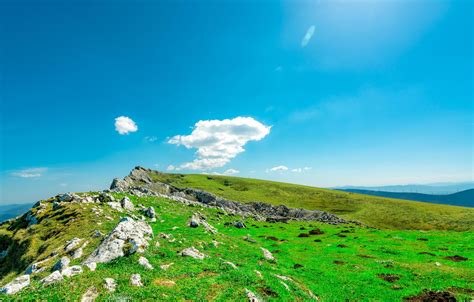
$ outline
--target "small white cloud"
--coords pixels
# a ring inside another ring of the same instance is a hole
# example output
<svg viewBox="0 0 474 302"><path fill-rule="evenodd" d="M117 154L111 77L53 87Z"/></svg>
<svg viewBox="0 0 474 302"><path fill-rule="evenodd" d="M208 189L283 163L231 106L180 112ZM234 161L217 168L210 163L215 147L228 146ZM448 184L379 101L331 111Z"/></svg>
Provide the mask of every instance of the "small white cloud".
<svg viewBox="0 0 474 302"><path fill-rule="evenodd" d="M303 168L303 170L308 171L312 169L312 167L307 167L307 166Z"/></svg>
<svg viewBox="0 0 474 302"><path fill-rule="evenodd" d="M133 120L128 117L124 116L120 116L120 117L115 118L115 129L119 134L124 135L133 132L137 132L138 128L136 124Z"/></svg>
<svg viewBox="0 0 474 302"><path fill-rule="evenodd" d="M167 171L173 171L177 170L175 166L171 165L170 164L167 168Z"/></svg>
<svg viewBox="0 0 474 302"><path fill-rule="evenodd" d="M287 171L289 168L283 165L279 165L281 166L276 166L266 170L267 173L272 172L276 172L281 171L279 172Z"/></svg>
<svg viewBox="0 0 474 302"><path fill-rule="evenodd" d="M157 141L158 138L155 136L146 136L145 139L146 141L151 143Z"/></svg>
<svg viewBox="0 0 474 302"><path fill-rule="evenodd" d="M302 168L295 168L291 170L292 172L297 173L301 173L302 172Z"/></svg>
<svg viewBox="0 0 474 302"><path fill-rule="evenodd" d="M202 120L196 123L191 135L177 135L168 140L169 144L182 145L189 149L196 148L196 159L191 162L181 164L176 170L181 170L185 169L192 170L207 170L222 167L228 163L239 154L245 151L244 146L250 141L259 141L269 134L271 127L265 125L250 117L237 117L232 119L216 120Z"/></svg>
<svg viewBox="0 0 474 302"><path fill-rule="evenodd" d="M232 169L228 169L222 174L226 175L230 175L237 174L241 171L234 169L230 168Z"/></svg>
<svg viewBox="0 0 474 302"><path fill-rule="evenodd" d="M48 169L43 167L41 168L33 168L25 169L13 172L12 175L15 176L23 178L30 178L41 177L45 171L46 172Z"/></svg>
<svg viewBox="0 0 474 302"><path fill-rule="evenodd" d="M301 42L301 47L306 47L310 41L312 37L314 34L315 30L315 26L313 25L311 25L307 30Z"/></svg>

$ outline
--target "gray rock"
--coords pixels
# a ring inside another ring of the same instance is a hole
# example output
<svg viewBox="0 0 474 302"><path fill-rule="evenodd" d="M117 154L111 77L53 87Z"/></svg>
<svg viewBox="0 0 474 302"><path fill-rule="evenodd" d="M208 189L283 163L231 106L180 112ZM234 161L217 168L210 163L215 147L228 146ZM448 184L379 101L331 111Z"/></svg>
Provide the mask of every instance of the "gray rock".
<svg viewBox="0 0 474 302"><path fill-rule="evenodd" d="M264 258L271 261L275 261L275 259L271 252L268 250L262 247L261 246L262 253L263 251Z"/></svg>
<svg viewBox="0 0 474 302"><path fill-rule="evenodd" d="M141 256L138 261L139 264L143 266L149 270L153 270L154 269L153 267L145 257Z"/></svg>
<svg viewBox="0 0 474 302"><path fill-rule="evenodd" d="M127 210L133 211L135 209L133 204L129 198L128 197L124 197L120 202L122 208L126 209Z"/></svg>
<svg viewBox="0 0 474 302"><path fill-rule="evenodd" d="M205 258L206 256L194 247L189 247L191 248L187 248L181 252L182 257L183 256L186 256L191 257L195 259L199 259L201 260Z"/></svg>
<svg viewBox="0 0 474 302"><path fill-rule="evenodd" d="M115 292L116 288L117 285L115 280L112 278L105 278L104 281L104 288L109 292Z"/></svg>
<svg viewBox="0 0 474 302"><path fill-rule="evenodd" d="M114 178L116 179L113 179L110 189L119 192L123 192L127 191L130 186L130 185L128 182L118 178Z"/></svg>
<svg viewBox="0 0 474 302"><path fill-rule="evenodd" d="M144 210L144 213L147 217L151 218L155 218L156 217L156 213L154 208L152 206L148 207L148 208Z"/></svg>
<svg viewBox="0 0 474 302"><path fill-rule="evenodd" d="M247 289L245 289L245 292L247 296L249 302L260 302L260 300L254 293Z"/></svg>
<svg viewBox="0 0 474 302"><path fill-rule="evenodd" d="M44 271L45 269L46 271L46 266L44 266L44 264L54 257L56 257L56 255L54 255L50 257L38 262L34 263L27 267L25 274L31 275L32 274L36 274Z"/></svg>
<svg viewBox="0 0 474 302"><path fill-rule="evenodd" d="M81 241L81 239L76 237L72 239L68 241L67 241L64 247L64 251L67 253L73 250L77 247L78 247Z"/></svg>
<svg viewBox="0 0 474 302"><path fill-rule="evenodd" d="M95 271L97 266L98 265L94 262L92 262L85 264L86 268L87 266L90 271Z"/></svg>
<svg viewBox="0 0 474 302"><path fill-rule="evenodd" d="M64 279L62 275L59 271L55 271L49 275L41 280L40 282L45 285L58 282L65 280Z"/></svg>
<svg viewBox="0 0 474 302"><path fill-rule="evenodd" d="M104 263L123 256L137 252L143 252L146 247L148 247L148 242L153 234L150 226L144 221L135 221L131 218L125 216L105 239L101 243L97 248L84 262L84 264L93 262L100 263Z"/></svg>
<svg viewBox="0 0 474 302"><path fill-rule="evenodd" d="M52 209L55 210L59 209L61 206L61 204L59 202L55 201L53 201L52 205Z"/></svg>
<svg viewBox="0 0 474 302"><path fill-rule="evenodd" d="M115 198L110 194L105 192L103 192L99 194L98 198L100 202L104 203L111 202L115 202Z"/></svg>
<svg viewBox="0 0 474 302"><path fill-rule="evenodd" d="M202 226L206 229L205 230L213 234L217 233L217 229L208 223L205 216L198 212L193 214L190 220L189 225L194 228L199 226L200 225L204 225Z"/></svg>
<svg viewBox="0 0 474 302"><path fill-rule="evenodd" d="M63 269L69 266L70 260L68 257L65 256L56 262L52 269L54 271L62 270Z"/></svg>
<svg viewBox="0 0 474 302"><path fill-rule="evenodd" d="M83 271L81 266L79 265L74 265L76 266L67 267L61 270L61 275L65 277L71 277L75 275L81 274Z"/></svg>
<svg viewBox="0 0 474 302"><path fill-rule="evenodd" d="M123 212L121 204L118 202L107 202L107 203L111 208L120 212Z"/></svg>
<svg viewBox="0 0 474 302"><path fill-rule="evenodd" d="M60 202L70 202L74 199L74 195L70 193L66 193L58 195L56 199Z"/></svg>
<svg viewBox="0 0 474 302"><path fill-rule="evenodd" d="M99 295L99 294L98 290L94 287L90 287L84 294L81 299L81 302L91 302L95 301L95 300Z"/></svg>
<svg viewBox="0 0 474 302"><path fill-rule="evenodd" d="M234 223L234 226L237 228L246 228L246 226L242 221L238 221Z"/></svg>
<svg viewBox="0 0 474 302"><path fill-rule="evenodd" d="M77 259L81 257L82 257L83 253L83 248L81 247L77 249L70 253L70 254L72 258L73 259Z"/></svg>
<svg viewBox="0 0 474 302"><path fill-rule="evenodd" d="M23 275L21 276L16 278L1 288L0 289L0 293L10 295L14 294L18 292L24 288L30 285L30 276L28 275Z"/></svg>
<svg viewBox="0 0 474 302"><path fill-rule="evenodd" d="M141 278L140 274L132 274L130 278L130 285L139 287L143 286L143 283L141 282Z"/></svg>

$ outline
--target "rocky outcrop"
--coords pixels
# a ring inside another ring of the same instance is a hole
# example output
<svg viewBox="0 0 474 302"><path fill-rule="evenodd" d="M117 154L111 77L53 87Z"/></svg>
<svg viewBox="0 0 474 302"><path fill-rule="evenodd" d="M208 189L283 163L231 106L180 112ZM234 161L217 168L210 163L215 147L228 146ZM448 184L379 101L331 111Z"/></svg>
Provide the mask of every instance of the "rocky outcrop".
<svg viewBox="0 0 474 302"><path fill-rule="evenodd" d="M0 289L0 293L6 294L9 295L17 293L25 287L29 286L30 282L30 276L28 275L23 275L21 276L16 278L12 281L1 288Z"/></svg>
<svg viewBox="0 0 474 302"><path fill-rule="evenodd" d="M114 179L111 186L111 190L119 192L126 192L134 195L141 196L147 195L164 197L173 200L189 205L196 205L206 207L219 208L230 214L253 218L260 221L277 222L286 222L290 220L313 221L318 221L333 224L345 223L346 221L335 215L323 211L294 208L289 208L283 205L276 206L261 202L242 203L218 197L208 192L201 190L189 188L179 188L157 181L153 181L150 176L152 173L157 174L161 173L140 167L135 167L130 174L122 180Z"/></svg>
<svg viewBox="0 0 474 302"><path fill-rule="evenodd" d="M86 264L94 262L97 263L104 263L123 256L137 252L143 252L148 246L148 242L153 235L151 227L144 221L136 221L128 217L124 217L106 238L101 243L97 248L84 262Z"/></svg>
<svg viewBox="0 0 474 302"><path fill-rule="evenodd" d="M80 265L76 265L74 266L68 267L62 270L61 271L61 275L65 277L71 277L75 275L81 274L83 271L82 267Z"/></svg>

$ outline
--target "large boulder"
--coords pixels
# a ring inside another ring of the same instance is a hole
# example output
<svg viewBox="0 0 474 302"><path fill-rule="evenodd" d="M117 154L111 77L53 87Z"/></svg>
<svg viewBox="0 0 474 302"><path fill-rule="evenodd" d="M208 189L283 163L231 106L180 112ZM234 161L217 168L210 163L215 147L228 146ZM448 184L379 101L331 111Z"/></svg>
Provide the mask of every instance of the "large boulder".
<svg viewBox="0 0 474 302"><path fill-rule="evenodd" d="M18 292L30 284L30 276L28 275L23 275L21 276L16 278L12 281L1 288L0 289L0 293L8 294L8 295L17 293Z"/></svg>
<svg viewBox="0 0 474 302"><path fill-rule="evenodd" d="M182 256L192 257L192 258L201 260L205 258L206 256L194 247L192 247L184 249L181 253Z"/></svg>
<svg viewBox="0 0 474 302"><path fill-rule="evenodd" d="M137 252L143 252L146 247L148 247L148 242L153 235L151 227L144 221L136 221L128 217L124 217L106 238L101 243L97 248L83 263L86 264L94 262L97 263L104 263L123 256Z"/></svg>
<svg viewBox="0 0 474 302"><path fill-rule="evenodd" d="M45 285L58 282L65 280L64 279L62 275L59 271L55 271L49 275L41 280L40 282Z"/></svg>
<svg viewBox="0 0 474 302"><path fill-rule="evenodd" d="M114 178L110 187L110 190L113 190L119 192L124 192L128 190L130 186L130 185L128 182L118 178Z"/></svg>
<svg viewBox="0 0 474 302"><path fill-rule="evenodd" d="M123 197L120 202L121 206L123 209L133 211L135 209L133 204L129 198L127 197Z"/></svg>

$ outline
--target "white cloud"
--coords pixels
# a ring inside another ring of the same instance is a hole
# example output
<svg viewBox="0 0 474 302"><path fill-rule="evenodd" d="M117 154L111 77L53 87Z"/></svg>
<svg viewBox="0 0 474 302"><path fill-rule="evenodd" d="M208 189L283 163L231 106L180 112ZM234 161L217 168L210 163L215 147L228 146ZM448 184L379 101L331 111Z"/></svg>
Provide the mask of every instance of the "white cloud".
<svg viewBox="0 0 474 302"><path fill-rule="evenodd" d="M306 47L308 43L309 43L311 39L314 34L315 30L315 26L313 25L311 25L307 30L301 42L301 47Z"/></svg>
<svg viewBox="0 0 474 302"><path fill-rule="evenodd" d="M230 175L237 174L241 171L234 169L230 168L232 169L228 169L222 173L225 175Z"/></svg>
<svg viewBox="0 0 474 302"><path fill-rule="evenodd" d="M158 138L155 136L146 136L145 139L146 141L151 143L157 141Z"/></svg>
<svg viewBox="0 0 474 302"><path fill-rule="evenodd" d="M120 117L115 118L115 129L119 134L124 135L133 132L137 132L138 128L136 124L133 120L128 117L124 116L120 116Z"/></svg>
<svg viewBox="0 0 474 302"><path fill-rule="evenodd" d="M287 171L289 168L283 165L279 165L281 166L276 166L266 170L267 174L269 172Z"/></svg>
<svg viewBox="0 0 474 302"><path fill-rule="evenodd" d="M23 178L30 178L41 177L45 171L46 172L48 169L46 168L28 168L30 169L25 169L13 172L12 175L15 176Z"/></svg>
<svg viewBox="0 0 474 302"><path fill-rule="evenodd" d="M170 165L167 167L167 171L172 171L176 170L176 167L172 165Z"/></svg>
<svg viewBox="0 0 474 302"><path fill-rule="evenodd" d="M182 164L175 169L179 170L185 169L192 170L207 170L221 167L228 163L240 153L245 151L244 147L247 142L252 141L259 141L269 134L271 127L266 126L250 117L237 117L232 119L216 120L202 120L196 123L191 135L177 135L169 139L168 143L178 145L182 145L189 149L196 148L196 158L194 161Z"/></svg>
<svg viewBox="0 0 474 302"><path fill-rule="evenodd" d="M312 169L312 167L307 167L307 166L303 168L304 171L308 171Z"/></svg>
<svg viewBox="0 0 474 302"><path fill-rule="evenodd" d="M295 168L291 170L292 172L297 173L301 173L302 172L302 168Z"/></svg>

